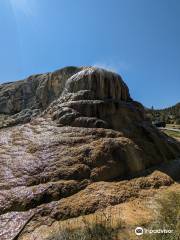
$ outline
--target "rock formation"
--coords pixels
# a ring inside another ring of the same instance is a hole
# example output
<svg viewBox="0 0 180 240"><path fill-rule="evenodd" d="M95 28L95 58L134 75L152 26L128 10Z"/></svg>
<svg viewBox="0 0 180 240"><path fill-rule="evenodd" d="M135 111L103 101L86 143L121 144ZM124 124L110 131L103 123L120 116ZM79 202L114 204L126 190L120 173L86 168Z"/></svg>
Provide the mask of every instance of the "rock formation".
<svg viewBox="0 0 180 240"><path fill-rule="evenodd" d="M174 171L167 170L174 178L179 176L180 164L176 161L170 162L180 155L180 147L179 143L157 130L146 118L143 106L139 103L134 101L130 96L128 88L119 75L109 71L92 67L68 67L55 72L31 76L25 80L0 85L0 211L0 239L4 240L19 239L27 232L33 232L38 226L69 217L77 216L83 213L93 212L104 205L113 204L123 201L122 198L111 200L106 195L107 203L97 205L97 201L101 202L104 194L96 195L96 201L87 206L83 203L88 201L87 192L93 195L93 191L99 192L100 186L109 185L108 181L118 181L121 190L121 179L129 179L143 174L150 168L156 168L160 164L173 164L177 166ZM162 185L174 181L169 177L160 176L153 178L156 183L148 183L147 188L154 184ZM77 201L81 200L81 196L85 196L83 202L76 208Z"/></svg>

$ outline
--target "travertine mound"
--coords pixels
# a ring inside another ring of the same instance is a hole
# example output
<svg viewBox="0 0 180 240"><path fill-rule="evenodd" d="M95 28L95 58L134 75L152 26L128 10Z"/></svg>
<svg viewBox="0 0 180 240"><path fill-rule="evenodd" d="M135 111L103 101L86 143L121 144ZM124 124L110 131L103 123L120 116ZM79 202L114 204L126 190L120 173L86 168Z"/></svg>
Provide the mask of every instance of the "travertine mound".
<svg viewBox="0 0 180 240"><path fill-rule="evenodd" d="M119 75L105 70L92 67L68 67L55 72L33 76L21 81L0 85L0 213L0 239L18 239L19 234L25 232L27 227L29 232L42 224L48 224L61 219L95 211L101 207L121 202L123 197L118 195L112 199L109 194L106 205L102 195L98 193L101 186L117 186L111 181L116 181L119 189L124 188L120 181L124 179L129 179L147 172L150 167L157 168L161 163L170 166L161 169L175 178L179 177L180 165L178 161L171 161L180 155L180 144L154 128L145 116L143 106L131 99L128 88ZM146 187L162 186L173 183L172 178L168 177L155 176ZM136 180L132 180L131 190ZM87 198L80 203L82 196ZM91 198L95 200L86 204ZM140 179L139 185L143 184ZM129 189L127 195L131 194ZM79 204L76 210L77 201Z"/></svg>
<svg viewBox="0 0 180 240"><path fill-rule="evenodd" d="M107 70L91 67L87 68L85 68L81 70L68 79L67 83L66 81L64 92L67 93L75 93L81 91L89 91L93 93L94 93L94 98L99 99L109 99L126 101L130 100L130 97L128 88L119 75L112 72L106 71Z"/></svg>
<svg viewBox="0 0 180 240"><path fill-rule="evenodd" d="M70 76L74 74L80 70L80 68L72 67L68 67L52 73L42 74L33 75L24 80L13 82L7 83L0 85L0 113L9 114L14 114L26 109L42 109L47 107L50 102L59 97L63 90L66 81Z"/></svg>

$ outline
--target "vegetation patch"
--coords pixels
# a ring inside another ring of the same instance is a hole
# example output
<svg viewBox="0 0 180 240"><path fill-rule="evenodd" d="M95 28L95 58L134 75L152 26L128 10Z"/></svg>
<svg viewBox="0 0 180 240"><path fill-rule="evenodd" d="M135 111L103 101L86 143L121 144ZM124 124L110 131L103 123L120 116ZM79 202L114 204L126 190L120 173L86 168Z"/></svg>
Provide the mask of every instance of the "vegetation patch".
<svg viewBox="0 0 180 240"><path fill-rule="evenodd" d="M180 132L176 131L167 130L163 130L163 132L167 134L168 136L176 138L180 138Z"/></svg>
<svg viewBox="0 0 180 240"><path fill-rule="evenodd" d="M71 226L67 226L67 227L62 229L55 235L47 239L50 240L117 240L120 232L123 228L123 224L121 220L117 221L117 224L114 226L112 225L111 216L107 217L105 214L103 218L101 218L101 222L97 221L93 223L88 221L83 218L82 226L77 228L72 228Z"/></svg>
<svg viewBox="0 0 180 240"><path fill-rule="evenodd" d="M156 216L157 216L156 220L148 226L145 228L155 230L159 229L163 229L170 230L173 232L169 233L160 233L144 234L143 240L179 240L180 238L180 192L169 192L165 194L164 194L156 200L155 205Z"/></svg>

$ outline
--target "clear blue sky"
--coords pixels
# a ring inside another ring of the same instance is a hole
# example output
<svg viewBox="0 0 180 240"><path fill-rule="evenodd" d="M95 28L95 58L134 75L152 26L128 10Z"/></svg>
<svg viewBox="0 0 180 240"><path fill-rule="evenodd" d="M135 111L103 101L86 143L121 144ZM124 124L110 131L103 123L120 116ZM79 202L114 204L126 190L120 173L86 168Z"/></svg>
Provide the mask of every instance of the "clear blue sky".
<svg viewBox="0 0 180 240"><path fill-rule="evenodd" d="M141 102L148 107L153 106L157 108L169 106L174 104L180 100L180 0L0 0L0 82L12 81L24 78L31 74L52 71L68 65L96 65L112 69L120 73L130 88L130 92L133 98Z"/></svg>

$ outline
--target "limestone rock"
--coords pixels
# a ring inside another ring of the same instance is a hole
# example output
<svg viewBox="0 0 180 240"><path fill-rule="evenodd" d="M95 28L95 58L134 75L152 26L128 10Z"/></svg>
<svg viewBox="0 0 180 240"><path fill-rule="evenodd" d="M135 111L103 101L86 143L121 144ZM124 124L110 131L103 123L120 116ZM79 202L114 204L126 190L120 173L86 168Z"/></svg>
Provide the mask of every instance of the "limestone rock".
<svg viewBox="0 0 180 240"><path fill-rule="evenodd" d="M126 101L130 100L130 97L128 88L119 75L112 72L106 71L105 70L91 67L87 68L85 68L72 76L68 80L65 85L65 89L64 92L75 93L81 90L88 90L93 92L96 99L106 99L121 100Z"/></svg>
<svg viewBox="0 0 180 240"><path fill-rule="evenodd" d="M104 206L115 204L127 199L132 194L135 198L137 193L132 186L138 182L138 189L142 187L151 187L167 185L172 183L174 178L180 175L180 163L172 160L179 157L180 151L179 143L160 132L146 119L143 106L131 99L128 88L119 75L105 70L92 67L68 67L52 73L36 75L21 81L0 85L0 213L0 239L5 240L18 239L27 231L29 235L38 227L62 219L92 212ZM134 178L148 172L151 167L158 168L162 164L167 164L171 171L161 168L165 172L171 176L154 176L137 180L133 179L129 182L121 180ZM113 189L109 196L107 192L111 185ZM131 191L124 191L128 186ZM116 196L116 191L121 197Z"/></svg>
<svg viewBox="0 0 180 240"><path fill-rule="evenodd" d="M52 73L33 75L24 80L9 83L1 84L0 87L0 114L6 114L7 116L14 115L15 121L11 123L12 125L23 122L24 115L24 111L31 110L31 115L36 113L37 109L42 110L46 108L53 100L60 96L64 88L65 83L68 78L73 74L79 71L81 69L74 67L68 67ZM20 117L21 115L21 119L17 119L15 114L18 113ZM1 123L0 127L5 125Z"/></svg>

